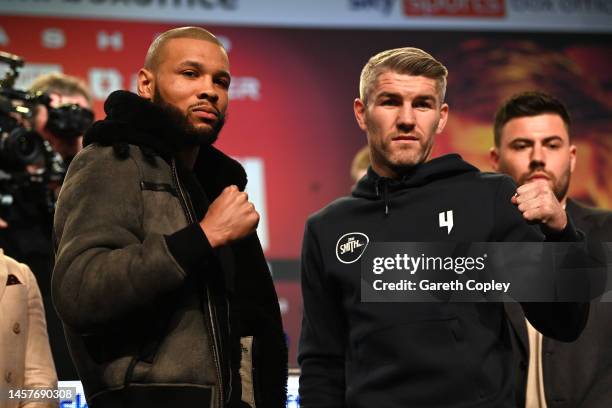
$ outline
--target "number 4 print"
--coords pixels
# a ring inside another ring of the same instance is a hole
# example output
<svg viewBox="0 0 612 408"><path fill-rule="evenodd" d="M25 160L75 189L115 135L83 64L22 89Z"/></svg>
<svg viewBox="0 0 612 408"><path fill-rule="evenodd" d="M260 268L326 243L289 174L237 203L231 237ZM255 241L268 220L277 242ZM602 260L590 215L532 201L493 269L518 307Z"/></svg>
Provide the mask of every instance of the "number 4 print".
<svg viewBox="0 0 612 408"><path fill-rule="evenodd" d="M453 213L452 209L447 211L439 213L439 227L446 227L447 229L447 235L448 233L449 235L452 230L454 224L453 221Z"/></svg>

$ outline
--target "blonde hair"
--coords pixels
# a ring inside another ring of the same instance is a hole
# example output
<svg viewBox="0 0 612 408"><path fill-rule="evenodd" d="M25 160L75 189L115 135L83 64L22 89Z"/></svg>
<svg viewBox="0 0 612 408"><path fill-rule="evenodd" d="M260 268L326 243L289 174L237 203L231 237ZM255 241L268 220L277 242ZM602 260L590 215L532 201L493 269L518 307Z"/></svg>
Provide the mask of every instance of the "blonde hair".
<svg viewBox="0 0 612 408"><path fill-rule="evenodd" d="M144 68L153 71L155 71L160 61L159 61L161 53L165 45L169 40L179 38L188 38L208 41L218 45L223 49L224 48L221 42L210 32L200 27L189 26L187 27L181 27L169 30L159 35L151 44L145 57Z"/></svg>
<svg viewBox="0 0 612 408"><path fill-rule="evenodd" d="M448 71L446 67L426 52L420 49L411 47L404 47L383 51L371 57L362 70L360 78L360 84L359 89L360 95L360 99L366 104L370 92L379 75L386 71L391 71L403 74L418 76L422 76L436 80L441 103L444 101L447 83L447 79Z"/></svg>
<svg viewBox="0 0 612 408"><path fill-rule="evenodd" d="M361 173L369 167L370 163L369 147L370 146L366 145L359 150L354 157L351 164L351 176L355 182L359 180Z"/></svg>
<svg viewBox="0 0 612 408"><path fill-rule="evenodd" d="M93 106L93 99L92 94L88 86L82 79L57 72L45 74L36 78L29 88L30 92L56 93L60 95L67 96L82 95L87 101L90 106Z"/></svg>

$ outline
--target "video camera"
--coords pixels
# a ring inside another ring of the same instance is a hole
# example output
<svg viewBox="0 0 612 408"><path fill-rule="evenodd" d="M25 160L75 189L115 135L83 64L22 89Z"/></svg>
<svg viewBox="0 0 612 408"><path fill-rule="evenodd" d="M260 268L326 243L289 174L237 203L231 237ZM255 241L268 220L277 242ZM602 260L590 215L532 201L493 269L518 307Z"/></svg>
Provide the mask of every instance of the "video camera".
<svg viewBox="0 0 612 408"><path fill-rule="evenodd" d="M36 93L15 89L14 85L24 64L24 60L18 56L0 51L0 63L8 65L8 71L0 81L0 218L13 204L14 198L21 190L37 190L46 208L52 213L55 203L55 198L51 191L52 187L61 185L66 171L62 158L52 148L33 128L33 120L38 108L44 105L48 111L48 118L45 128L58 138L73 139L84 133L85 129L91 125L94 117L93 112L76 104L57 107L51 107L51 99L49 95L40 92Z"/></svg>

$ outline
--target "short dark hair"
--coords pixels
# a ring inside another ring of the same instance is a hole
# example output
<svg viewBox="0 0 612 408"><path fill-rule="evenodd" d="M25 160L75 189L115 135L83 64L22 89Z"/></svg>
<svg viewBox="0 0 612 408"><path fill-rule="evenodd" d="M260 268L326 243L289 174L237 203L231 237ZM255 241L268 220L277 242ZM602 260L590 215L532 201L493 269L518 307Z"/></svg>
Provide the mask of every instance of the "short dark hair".
<svg viewBox="0 0 612 408"><path fill-rule="evenodd" d="M496 148L500 146L503 127L511 120L517 118L535 116L543 114L555 114L561 117L569 134L570 132L571 119L568 110L562 102L549 94L537 91L521 92L513 96L503 103L497 111L495 116L494 127L494 139Z"/></svg>
<svg viewBox="0 0 612 408"><path fill-rule="evenodd" d="M172 39L183 38L187 38L208 41L213 43L221 47L225 52L225 49L216 36L204 28L192 26L171 29L157 36L150 46L146 55L144 64L144 68L153 71L155 71L160 63L161 54L168 41Z"/></svg>

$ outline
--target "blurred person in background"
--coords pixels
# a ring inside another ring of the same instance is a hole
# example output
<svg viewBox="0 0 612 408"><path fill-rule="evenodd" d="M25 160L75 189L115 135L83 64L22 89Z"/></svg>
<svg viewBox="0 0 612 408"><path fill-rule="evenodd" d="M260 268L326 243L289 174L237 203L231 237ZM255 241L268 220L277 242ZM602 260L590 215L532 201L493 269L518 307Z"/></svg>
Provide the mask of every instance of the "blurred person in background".
<svg viewBox="0 0 612 408"><path fill-rule="evenodd" d="M51 235L54 205L66 170L74 157L82 148L83 131L93 119L92 107L93 103L91 91L82 79L59 73L48 73L40 76L34 80L28 91L32 93L43 93L49 96L48 107L44 104L36 104L32 116L24 125L48 143L49 149L41 161L27 166L26 171L34 176L51 174L49 182L34 183L24 182L22 186L11 192L13 197L13 204L5 210L0 218L0 245L9 256L28 265L38 280L44 301L50 340L59 378L65 380L78 379L70 358L61 324L52 305L50 290L52 263L52 252Z"/></svg>
<svg viewBox="0 0 612 408"><path fill-rule="evenodd" d="M612 241L612 212L586 206L568 197L571 177L575 170L577 149L573 142L575 136L569 112L562 102L550 95L540 92L524 92L513 96L504 102L497 111L494 124L494 147L490 149L491 164L495 170L510 175L519 186L541 179L546 181L577 227L586 234L588 240L607 242ZM525 318L519 304L507 302L506 309L516 335L514 339L517 380L516 388L517 405L529 408L596 407L612 407L612 304L592 302L588 322L581 336L573 343L564 343L544 336L533 328Z"/></svg>
<svg viewBox="0 0 612 408"><path fill-rule="evenodd" d="M359 150L355 155L352 161L350 171L353 182L356 183L365 175L370 164L369 147L366 145Z"/></svg>
<svg viewBox="0 0 612 408"><path fill-rule="evenodd" d="M90 90L86 83L79 78L59 73L51 73L40 76L34 81L30 87L30 92L40 92L48 94L51 99L50 106L56 108L77 105L82 108L92 111L93 107L93 98ZM55 152L59 153L67 168L75 155L82 149L82 133L76 134L62 134L62 130L48 128L50 111L43 105L39 105L38 111L36 112L34 120L34 130L52 145L51 146Z"/></svg>
<svg viewBox="0 0 612 408"><path fill-rule="evenodd" d="M503 40L481 38L464 41L443 55L453 76L449 84L448 102L454 107L444 134L438 141L438 146L447 151L461 151L464 158L484 171L490 169L489 150L491 146L492 120L498 107L515 94L536 89L562 100L572 115L572 144L576 146L576 164L573 175L581 183L570 183L569 195L580 202L600 208L612 209L612 185L607 175L612 173L612 119L611 91L610 82L590 69L590 60L594 58L606 58L598 49L584 50L579 47L572 48L552 49L539 42L509 39Z"/></svg>
<svg viewBox="0 0 612 408"><path fill-rule="evenodd" d="M27 266L5 255L0 247L0 408L49 408L58 406L58 400L22 401L8 398L10 391L40 389L57 390L57 378L47 335L44 308L35 276Z"/></svg>

